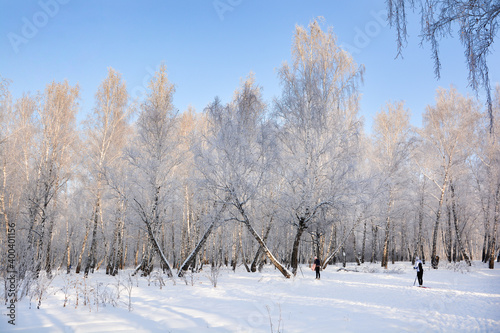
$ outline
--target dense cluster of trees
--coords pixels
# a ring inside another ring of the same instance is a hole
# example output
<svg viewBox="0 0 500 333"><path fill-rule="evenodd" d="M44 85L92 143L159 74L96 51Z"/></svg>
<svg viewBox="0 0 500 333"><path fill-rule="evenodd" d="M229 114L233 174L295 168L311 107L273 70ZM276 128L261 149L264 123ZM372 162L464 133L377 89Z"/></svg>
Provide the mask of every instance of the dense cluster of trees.
<svg viewBox="0 0 500 333"><path fill-rule="evenodd" d="M379 262L386 268L390 262L440 256L444 262L481 259L493 266L498 249L497 238L500 213L500 152L498 138L489 133L489 115L474 98L463 96L453 88L437 90L435 102L424 110L422 129L410 126L410 114L402 102L388 103L374 118L373 134L365 134L358 113L363 68L338 46L332 30L323 31L316 20L308 28L296 27L292 51L292 63L283 65L278 71L283 93L270 104L266 103L252 73L241 82L229 104L215 98L202 113L189 109L180 114L172 103L175 90L163 65L151 80L144 101L132 102L120 74L111 68L96 93L94 110L83 124L77 124L79 88L65 82L48 84L44 92L12 100L7 79L0 81L0 248L7 254L9 229L15 229L15 267L21 279L58 269L87 274L101 268L111 275L128 266L148 275L156 265L170 276L204 265L244 265L250 273L266 262L271 263L287 277L296 273L300 263L308 263L316 254L325 265L338 261ZM500 89L497 85L493 113L500 114ZM8 264L7 256L1 256L2 273Z"/></svg>

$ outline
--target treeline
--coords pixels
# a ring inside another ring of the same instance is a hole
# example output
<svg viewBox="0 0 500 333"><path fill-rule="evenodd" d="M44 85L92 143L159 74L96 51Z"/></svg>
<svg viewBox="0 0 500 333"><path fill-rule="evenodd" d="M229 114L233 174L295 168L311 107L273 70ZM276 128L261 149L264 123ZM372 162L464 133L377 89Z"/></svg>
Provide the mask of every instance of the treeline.
<svg viewBox="0 0 500 333"><path fill-rule="evenodd" d="M266 103L252 74L242 81L227 105L216 98L201 113L190 109L179 113L172 103L175 90L163 65L150 81L147 96L141 102L132 102L120 74L111 68L95 94L95 106L84 123L76 124L80 88L64 82L51 82L42 93L12 100L6 78L0 84L0 202L2 273L13 267L21 280L59 269L88 274L99 268L110 274L129 266L146 275L158 266L169 276L205 265L244 265L250 273L266 262L274 264L287 278L296 273L299 265L318 255L324 265L340 261L379 262L386 268L390 261L412 260L417 256L449 262L480 259L494 267L500 211L500 158L498 121L489 127L489 118L475 99L460 95L454 88L437 90L435 102L423 112L423 128L414 128L409 124L410 114L403 102L389 103L374 118L373 134L365 135L358 112L363 68L338 46L332 30L323 31L315 20L307 28L297 27L294 37L291 63L282 65L278 72L283 92L271 103ZM495 119L500 115L500 88L496 86ZM15 260L8 260L8 249L15 251ZM8 238L15 232L15 243Z"/></svg>

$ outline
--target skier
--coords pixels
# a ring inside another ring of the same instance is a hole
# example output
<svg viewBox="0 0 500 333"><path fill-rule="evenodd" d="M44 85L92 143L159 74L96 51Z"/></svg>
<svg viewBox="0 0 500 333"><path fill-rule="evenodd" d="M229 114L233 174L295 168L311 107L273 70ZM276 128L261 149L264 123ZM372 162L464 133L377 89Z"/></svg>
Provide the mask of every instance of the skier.
<svg viewBox="0 0 500 333"><path fill-rule="evenodd" d="M422 261L418 258L420 257L416 257L414 269L418 270L417 271L417 276L420 288L422 286L423 282L423 268Z"/></svg>
<svg viewBox="0 0 500 333"><path fill-rule="evenodd" d="M315 270L316 274L316 279L320 279L320 268L321 264L319 259L316 256L314 259L313 267L312 265L312 270Z"/></svg>

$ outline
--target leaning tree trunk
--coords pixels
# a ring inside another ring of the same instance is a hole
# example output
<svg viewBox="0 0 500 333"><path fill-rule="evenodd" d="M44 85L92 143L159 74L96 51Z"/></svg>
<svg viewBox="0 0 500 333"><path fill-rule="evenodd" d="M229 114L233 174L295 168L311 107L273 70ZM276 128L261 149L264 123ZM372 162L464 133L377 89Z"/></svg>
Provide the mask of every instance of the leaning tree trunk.
<svg viewBox="0 0 500 333"><path fill-rule="evenodd" d="M173 277L172 270L171 272L171 267L162 250L158 243L157 239L156 238L153 233L150 222L146 222L147 230L148 230L148 234L152 243L153 248L155 252L159 254L162 263L164 268L167 272L168 277Z"/></svg>
<svg viewBox="0 0 500 333"><path fill-rule="evenodd" d="M215 218L214 218L202 237L196 246L191 252L189 256L185 259L180 268L178 275L178 277L182 277L188 269L190 265L194 260L199 252L203 247L217 222L220 220L223 213L226 208L225 203L217 213Z"/></svg>
<svg viewBox="0 0 500 333"><path fill-rule="evenodd" d="M347 233L342 241L335 250L327 255L323 261L322 265L322 269L326 269L328 262L337 254L340 249L343 249L344 245L353 231L354 231L355 226L354 225L348 233Z"/></svg>
<svg viewBox="0 0 500 333"><path fill-rule="evenodd" d="M182 277L189 268L190 264L193 262L200 250L201 250L212 231L216 223L216 220L215 220L211 222L211 223L200 240L197 245L190 254L181 265L181 268L178 274L178 277Z"/></svg>
<svg viewBox="0 0 500 333"><path fill-rule="evenodd" d="M257 270L257 265L260 258L262 254L262 248L259 246L253 260L250 268L251 272L256 272ZM271 219L268 226L265 231L263 239L264 242L266 242L272 226L272 217Z"/></svg>
<svg viewBox="0 0 500 333"><path fill-rule="evenodd" d="M164 268L167 272L168 277L173 277L171 266L165 256L156 238L152 227L152 223L146 212L142 206L138 201L134 199L140 209L143 221L146 225L149 238L155 252L159 254L162 263ZM159 195L160 187L156 187L156 191L154 203L155 203L152 211L152 215L155 221L159 221L158 211L159 199Z"/></svg>
<svg viewBox="0 0 500 333"><path fill-rule="evenodd" d="M243 222L247 227L252 236L253 236L261 247L263 251L268 258L279 271L287 278L291 278L291 273L275 258L262 239L255 230L252 226L246 213L239 201L235 197L235 205L238 210L243 218Z"/></svg>

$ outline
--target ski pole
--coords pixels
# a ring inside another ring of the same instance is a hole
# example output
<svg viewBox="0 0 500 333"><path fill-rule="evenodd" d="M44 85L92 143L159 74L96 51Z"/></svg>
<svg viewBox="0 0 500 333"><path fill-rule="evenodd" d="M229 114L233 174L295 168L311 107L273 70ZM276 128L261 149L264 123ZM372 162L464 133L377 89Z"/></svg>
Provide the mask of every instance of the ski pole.
<svg viewBox="0 0 500 333"><path fill-rule="evenodd" d="M417 276L416 275L413 286L415 286L416 280L417 280Z"/></svg>

